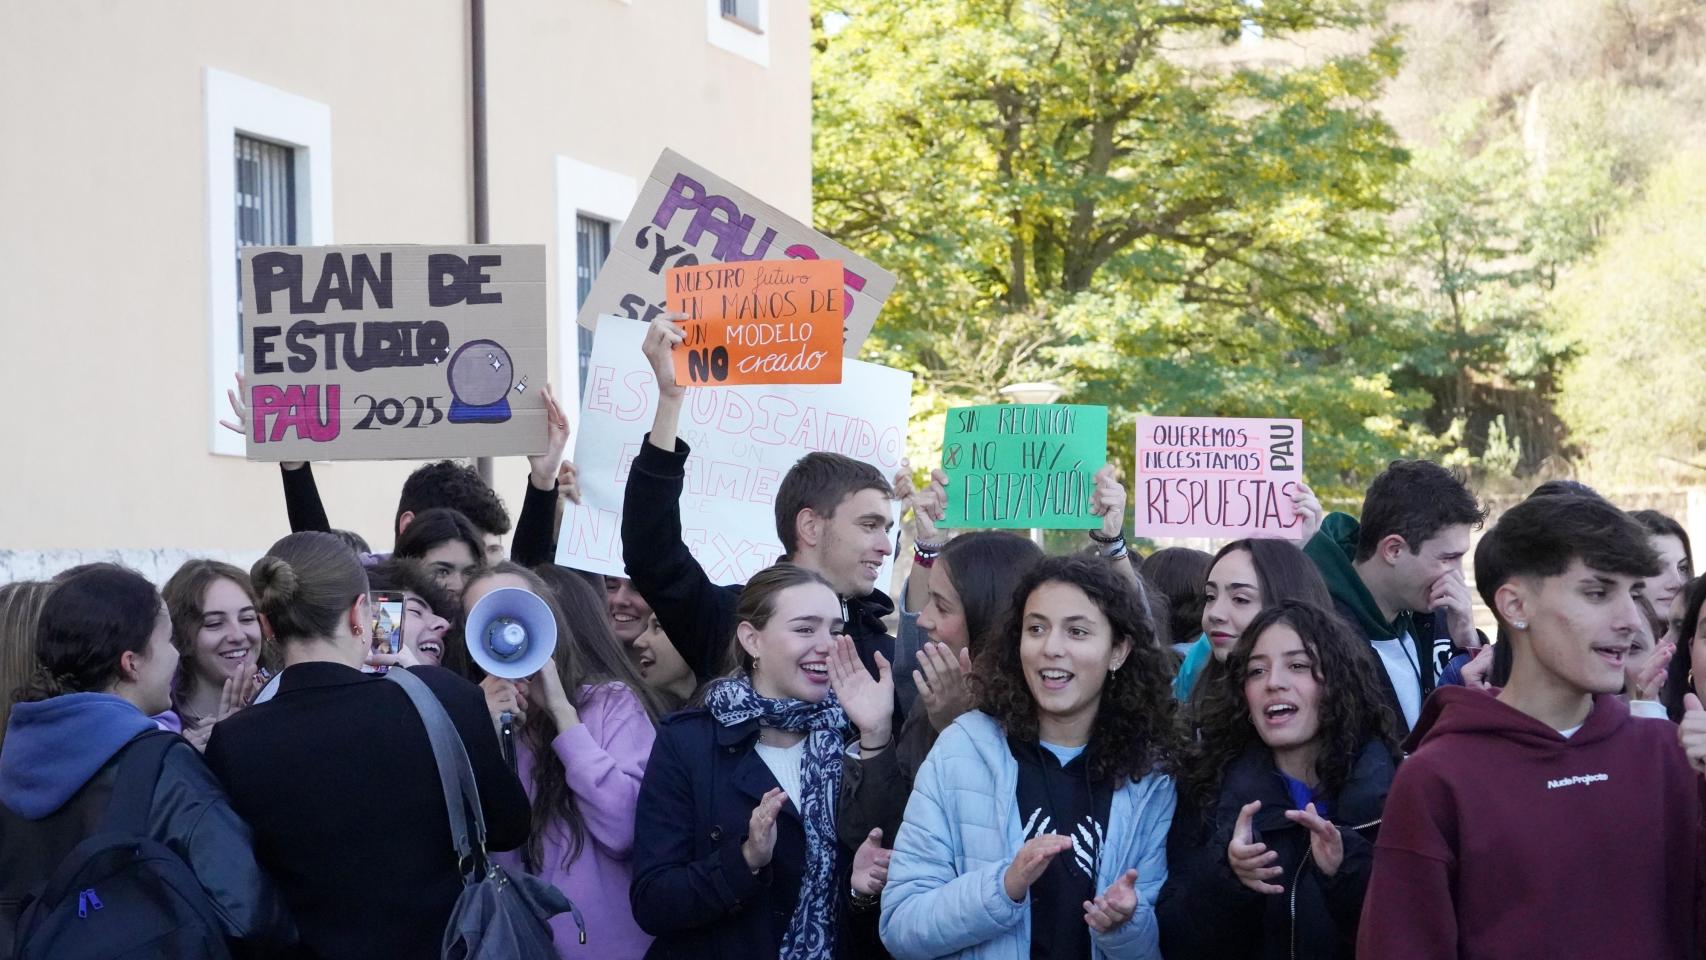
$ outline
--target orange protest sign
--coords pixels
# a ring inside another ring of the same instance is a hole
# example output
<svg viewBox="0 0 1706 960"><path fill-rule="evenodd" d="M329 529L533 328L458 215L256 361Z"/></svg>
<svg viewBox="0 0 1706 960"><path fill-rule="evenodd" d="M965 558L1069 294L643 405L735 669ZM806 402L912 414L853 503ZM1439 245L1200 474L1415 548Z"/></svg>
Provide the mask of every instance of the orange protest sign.
<svg viewBox="0 0 1706 960"><path fill-rule="evenodd" d="M667 309L686 315L686 339L674 352L675 381L684 386L727 386L751 384L822 384L842 382L844 267L839 260L768 260L710 264L672 268L665 275Z"/></svg>

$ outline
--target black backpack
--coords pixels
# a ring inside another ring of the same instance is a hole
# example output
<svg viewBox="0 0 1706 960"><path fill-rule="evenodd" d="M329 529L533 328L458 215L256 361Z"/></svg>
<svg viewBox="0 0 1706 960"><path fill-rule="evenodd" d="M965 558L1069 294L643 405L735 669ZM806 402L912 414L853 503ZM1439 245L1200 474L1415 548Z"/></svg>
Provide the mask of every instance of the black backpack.
<svg viewBox="0 0 1706 960"><path fill-rule="evenodd" d="M221 923L194 873L178 855L148 835L151 800L168 751L181 740L176 734L155 730L136 737L122 750L111 797L101 826L68 853L36 899L24 911L17 931L15 960L230 960Z"/></svg>

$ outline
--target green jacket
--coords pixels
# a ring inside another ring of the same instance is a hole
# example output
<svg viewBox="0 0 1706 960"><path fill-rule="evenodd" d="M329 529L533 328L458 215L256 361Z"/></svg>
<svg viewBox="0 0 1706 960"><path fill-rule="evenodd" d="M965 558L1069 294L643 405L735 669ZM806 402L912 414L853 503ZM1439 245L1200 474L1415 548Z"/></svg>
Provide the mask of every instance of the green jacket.
<svg viewBox="0 0 1706 960"><path fill-rule="evenodd" d="M1326 582L1329 592L1341 614L1349 619L1368 640L1394 640L1408 633L1413 639L1422 640L1425 636L1418 628L1415 615L1408 611L1401 613L1395 621L1388 622L1354 567L1359 528L1359 520L1347 514L1334 512L1325 517L1319 530L1304 547L1305 554L1312 560Z"/></svg>

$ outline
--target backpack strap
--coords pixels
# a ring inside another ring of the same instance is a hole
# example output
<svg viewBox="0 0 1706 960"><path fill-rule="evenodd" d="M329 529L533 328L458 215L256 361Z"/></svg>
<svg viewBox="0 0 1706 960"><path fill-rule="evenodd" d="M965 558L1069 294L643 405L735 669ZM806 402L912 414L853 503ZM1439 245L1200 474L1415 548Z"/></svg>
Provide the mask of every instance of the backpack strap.
<svg viewBox="0 0 1706 960"><path fill-rule="evenodd" d="M385 677L402 687L422 719L433 750L450 822L450 829L459 867L478 876L483 875L486 856L486 833L481 802L465 746L446 710L425 682L404 668L388 670Z"/></svg>
<svg viewBox="0 0 1706 960"><path fill-rule="evenodd" d="M162 771L167 753L181 738L176 734L163 730L153 730L137 735L121 749L115 781L100 831L136 836L147 836L153 795Z"/></svg>

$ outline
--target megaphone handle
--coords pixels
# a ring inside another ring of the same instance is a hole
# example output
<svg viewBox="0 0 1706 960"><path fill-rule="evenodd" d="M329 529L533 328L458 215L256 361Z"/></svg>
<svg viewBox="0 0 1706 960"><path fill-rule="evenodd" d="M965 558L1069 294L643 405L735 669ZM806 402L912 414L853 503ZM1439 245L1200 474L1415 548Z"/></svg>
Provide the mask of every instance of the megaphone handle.
<svg viewBox="0 0 1706 960"><path fill-rule="evenodd" d="M514 744L514 715L512 711L502 711L499 718L500 734L500 743L502 754L512 773L518 773L517 762Z"/></svg>

